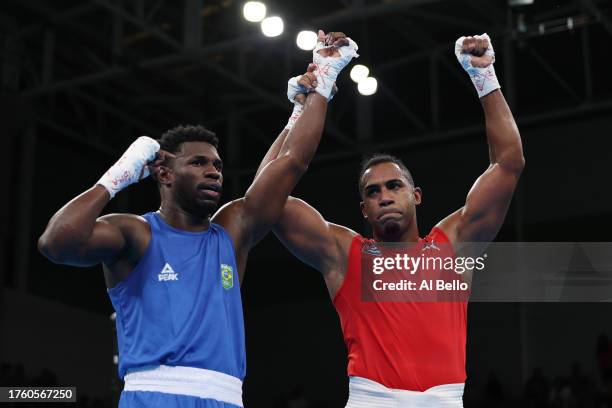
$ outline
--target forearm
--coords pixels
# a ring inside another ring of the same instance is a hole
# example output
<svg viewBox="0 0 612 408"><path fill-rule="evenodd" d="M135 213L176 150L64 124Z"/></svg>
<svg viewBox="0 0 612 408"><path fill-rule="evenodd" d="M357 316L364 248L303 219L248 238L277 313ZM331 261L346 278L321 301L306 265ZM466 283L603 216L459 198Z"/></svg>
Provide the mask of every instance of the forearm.
<svg viewBox="0 0 612 408"><path fill-rule="evenodd" d="M327 109L327 99L314 91L308 95L304 104L304 108L300 118L296 122L287 134L278 154L278 158L288 156L296 163L305 170L307 168L315 153L321 138L324 126Z"/></svg>
<svg viewBox="0 0 612 408"><path fill-rule="evenodd" d="M267 152L259 166L255 175L255 179L257 177L269 162L277 158L283 144L289 131L286 127L277 137L276 139L270 147Z"/></svg>
<svg viewBox="0 0 612 408"><path fill-rule="evenodd" d="M70 251L74 251L87 242L93 231L97 219L110 199L108 191L102 185L96 185L75 198L62 207L50 220L44 232L38 242L38 248L44 255L54 261L58 261L66 257Z"/></svg>
<svg viewBox="0 0 612 408"><path fill-rule="evenodd" d="M487 140L489 145L489 149L491 164L497 164L512 171L520 171L524 165L524 161L522 145L518 129L512 114L501 91L498 89L481 98L481 101L485 116Z"/></svg>
<svg viewBox="0 0 612 408"><path fill-rule="evenodd" d="M247 191L244 198L244 219L243 226L247 229L249 238L247 246L251 247L263 237L277 221L282 212L288 197L300 178L306 170L316 150L322 134L328 100L317 93L311 93L305 101L303 114L286 134L276 157L262 164L261 172ZM273 148L268 152L270 156L274 155ZM277 141L282 141L282 133Z"/></svg>

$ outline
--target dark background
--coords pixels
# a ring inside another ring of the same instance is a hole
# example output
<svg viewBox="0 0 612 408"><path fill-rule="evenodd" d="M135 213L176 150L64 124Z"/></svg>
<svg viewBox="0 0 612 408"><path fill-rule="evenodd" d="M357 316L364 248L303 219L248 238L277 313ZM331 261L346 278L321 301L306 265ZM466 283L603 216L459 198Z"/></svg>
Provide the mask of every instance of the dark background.
<svg viewBox="0 0 612 408"><path fill-rule="evenodd" d="M490 33L497 53L496 71L522 134L527 165L498 241L610 241L612 194L610 187L612 134L612 5L607 1L588 0L536 1L532 6L511 7L503 0L391 0L266 1L269 15L281 15L286 22L283 36L265 39L256 24L246 22L241 15L242 2L229 0L65 0L57 1L13 0L0 3L0 105L2 140L2 178L0 264L0 377L5 384L76 385L81 391L81 406L109 406L118 387L113 363L112 311L99 267L80 269L51 264L36 251L36 241L52 214L70 199L91 186L139 134L159 137L164 130L177 124L200 123L217 132L221 142L220 152L226 164L224 202L243 195L260 160L292 111L285 97L286 79L304 71L311 55L295 47L295 34L302 29L344 31L360 44L358 63L366 64L379 83L376 95L361 96L345 70L338 82L340 92L330 105L324 138L315 160L294 193L318 208L327 219L367 234L359 209L357 179L360 160L372 152L388 152L403 158L425 195L418 212L421 235L462 204L471 185L488 164L483 115L475 91L453 55L454 40L461 35ZM569 406L601 406L612 395L601 368L612 361L608 336L612 335L612 307L608 304L473 304L469 308L467 406L554 406L566 396ZM271 235L251 253L243 289L248 351L248 374L245 386L245 406L343 406L347 398L346 353L337 318L319 274L294 259ZM160 203L155 185L147 180L117 195L106 211L141 213L156 209Z"/></svg>

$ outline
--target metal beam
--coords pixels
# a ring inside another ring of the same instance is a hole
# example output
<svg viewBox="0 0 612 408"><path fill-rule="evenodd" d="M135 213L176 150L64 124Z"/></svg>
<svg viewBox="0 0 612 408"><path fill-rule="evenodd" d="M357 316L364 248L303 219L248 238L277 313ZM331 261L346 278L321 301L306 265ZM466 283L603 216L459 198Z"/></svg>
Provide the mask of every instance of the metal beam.
<svg viewBox="0 0 612 408"><path fill-rule="evenodd" d="M531 46L527 46L526 49L534 58L555 81L571 96L577 101L581 100L577 93L569 83L553 68L547 60L543 57Z"/></svg>
<svg viewBox="0 0 612 408"><path fill-rule="evenodd" d="M184 0L183 3L184 10L183 17L183 46L188 50L200 48L202 44L202 18L203 0Z"/></svg>
<svg viewBox="0 0 612 408"><path fill-rule="evenodd" d="M419 10L407 10L404 14L409 16L422 18L426 21L429 21L446 25L452 25L468 30L474 30L474 22L470 20L466 20L455 17Z"/></svg>
<svg viewBox="0 0 612 408"><path fill-rule="evenodd" d="M427 127L423 121L419 119L419 117L393 92L391 87L385 85L385 83L378 79L378 87L381 91L402 113L420 130L425 130Z"/></svg>
<svg viewBox="0 0 612 408"><path fill-rule="evenodd" d="M507 103L511 109L517 109L518 100L517 102L516 70L515 61L516 60L515 45L514 39L510 36L507 36L502 39L503 47L503 73L504 71L503 80L504 92L506 96ZM513 18L511 10L508 10L506 23L508 32L512 32Z"/></svg>
<svg viewBox="0 0 612 408"><path fill-rule="evenodd" d="M481 135L485 130L485 125L483 120L482 123L462 127L440 132L431 132L420 135L416 137L405 137L400 140L396 140L382 143L374 143L364 147L366 152L384 151L394 149L415 148L413 147L445 143L452 140L458 140L476 135ZM589 103L570 108L550 111L516 118L519 128L573 117L598 112L612 111L612 99L597 103ZM352 158L358 158L362 153L347 151L318 154L313 160L313 164L336 163L340 160ZM231 170L234 174L246 175L255 174L256 167L239 169Z"/></svg>
<svg viewBox="0 0 612 408"><path fill-rule="evenodd" d="M87 101L95 106L100 108L109 113L138 128L151 134L156 134L154 133L158 131L152 127L147 123L134 118L130 115L126 114L112 105L103 101L101 98L95 98L91 96L84 92L77 90L72 90L71 93L80 98Z"/></svg>
<svg viewBox="0 0 612 408"><path fill-rule="evenodd" d="M355 6L312 19L309 23L317 27L321 27L334 24L365 19L381 15L393 13L417 6L439 2L441 0L396 0L398 1L380 3L375 5L363 6Z"/></svg>
<svg viewBox="0 0 612 408"><path fill-rule="evenodd" d="M356 9L352 8L347 11L343 11L313 19L311 24L323 24L327 22L331 23L351 20L389 13L416 5L437 2L441 0L408 0L390 4L360 7ZM133 71L129 67L113 67L101 71L80 77L57 82L49 86L45 86L29 89L24 95L30 98L64 89L119 77ZM208 45L192 52L189 58L201 60L212 54L240 49L250 45L254 46L266 43L266 39L260 36L247 34L240 37ZM104 0L93 0L98 4L108 9L118 15L149 31L165 43L177 49L181 48L179 43L171 37L128 14ZM183 61L187 57L184 52L169 54L135 63L134 67L152 69ZM423 55L416 55L409 60L419 59ZM396 61L397 66L406 62ZM440 49L448 46L442 45Z"/></svg>
<svg viewBox="0 0 612 408"><path fill-rule="evenodd" d="M36 118L36 122L53 130L65 138L78 144L92 148L101 153L103 153L111 157L117 157L121 152L104 144L84 138L81 134L69 129L46 118L40 117ZM45 137L45 132L39 131L39 137Z"/></svg>
<svg viewBox="0 0 612 408"><path fill-rule="evenodd" d="M605 30L612 36L612 21L605 15L601 11L595 2L591 0L582 0L583 5L597 20L601 22Z"/></svg>
<svg viewBox="0 0 612 408"><path fill-rule="evenodd" d="M95 9L95 5L89 2L85 2L85 3L65 11L48 16L47 17L48 22L54 25L61 23L84 14ZM48 24L43 24L37 23L35 24L29 25L20 30L16 35L21 38L37 32L44 29ZM28 7L32 7L29 4Z"/></svg>
<svg viewBox="0 0 612 408"><path fill-rule="evenodd" d="M286 109L288 105L284 98L271 93L255 85L251 82L217 64L208 61L200 58L190 52L185 57L197 64L245 88L272 105L284 110ZM148 27L146 23L130 15L119 10L122 14L118 14L142 29L149 31L159 39L168 45L178 50L182 48L180 43L162 32L154 28ZM349 138L345 135L332 123L328 122L329 133L338 141L351 148L355 146L354 141ZM117 8L109 4L104 0L93 0L97 3L111 10L115 11Z"/></svg>
<svg viewBox="0 0 612 408"><path fill-rule="evenodd" d="M502 9L498 8L494 3L489 0L471 0L466 3L476 12L476 13L485 18L490 22L496 25L503 27L506 21L505 15Z"/></svg>
<svg viewBox="0 0 612 408"><path fill-rule="evenodd" d="M370 151L384 150L395 148L403 148L440 143L484 132L484 120L482 123L442 132L434 132L422 135L418 137L375 144L367 147ZM530 115L516 118L519 128L532 125L549 122L553 120L565 119L575 116L594 112L612 110L612 99L603 102L591 104L585 104L570 108L557 110ZM355 156L355 154L350 152L344 152L336 154L322 155L320 160L335 161L341 158Z"/></svg>
<svg viewBox="0 0 612 408"><path fill-rule="evenodd" d="M93 0L94 3L106 9L137 26L143 30L152 34L164 43L175 49L179 50L183 49L181 43L155 27L150 25L139 17L133 16L119 7L112 4L105 0Z"/></svg>
<svg viewBox="0 0 612 408"><path fill-rule="evenodd" d="M253 92L268 102L283 109L287 108L287 104L284 99L274 94L268 92L262 89L224 68L218 64L211 63L190 53L183 56L195 63L212 71L219 75L224 77L240 85ZM150 32L156 37L166 44L178 51L182 50L182 45L177 41L163 32L153 27L148 26L145 22L138 19L121 10L104 0L93 0L98 4L116 13L128 21L136 25L142 29Z"/></svg>
<svg viewBox="0 0 612 408"><path fill-rule="evenodd" d="M113 62L116 63L116 57L123 55L123 46L122 41L124 33L124 25L123 20L119 15L113 15L112 28L111 46ZM121 2L118 2L119 6L121 6Z"/></svg>

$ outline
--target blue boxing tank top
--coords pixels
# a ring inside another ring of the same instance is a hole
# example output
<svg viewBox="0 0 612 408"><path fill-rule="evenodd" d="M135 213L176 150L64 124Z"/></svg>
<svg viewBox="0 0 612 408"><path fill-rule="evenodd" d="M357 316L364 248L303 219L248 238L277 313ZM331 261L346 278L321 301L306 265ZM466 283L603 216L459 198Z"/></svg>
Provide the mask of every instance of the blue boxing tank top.
<svg viewBox="0 0 612 408"><path fill-rule="evenodd" d="M152 212L144 215L151 228L151 239L144 255L130 275L113 288L107 289L116 314L116 323L119 353L119 375L122 379L129 369L163 365L192 367L213 370L244 380L246 364L243 315L239 282L233 245L230 236L220 225L212 223L207 231L191 232L175 229L164 222L158 213Z"/></svg>

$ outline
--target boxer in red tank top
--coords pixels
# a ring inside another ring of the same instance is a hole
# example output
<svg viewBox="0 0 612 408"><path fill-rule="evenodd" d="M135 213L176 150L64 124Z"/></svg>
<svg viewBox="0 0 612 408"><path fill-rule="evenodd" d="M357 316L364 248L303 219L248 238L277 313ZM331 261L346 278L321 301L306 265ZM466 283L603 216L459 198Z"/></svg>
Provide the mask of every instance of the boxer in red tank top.
<svg viewBox="0 0 612 408"><path fill-rule="evenodd" d="M361 295L360 278L360 259L366 239L349 228L326 221L319 212L300 199L290 197L273 232L296 257L321 272L339 316L348 352L348 375L352 378L348 407L382 407L386 406L451 407L461 406L461 397L466 376L465 361L467 302L364 302ZM463 37L457 41L457 58L476 86L484 112L490 164L470 189L464 206L442 219L424 238L420 238L415 208L422 203L422 193L404 164L391 155L375 155L364 163L359 182L362 215L372 228L374 242L426 243L456 247L459 242L491 242L502 224L524 165L521 139L511 112L500 89L492 67L494 56L488 35Z"/></svg>

